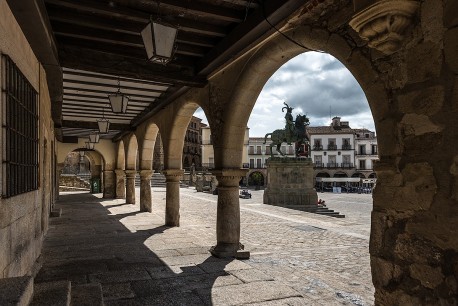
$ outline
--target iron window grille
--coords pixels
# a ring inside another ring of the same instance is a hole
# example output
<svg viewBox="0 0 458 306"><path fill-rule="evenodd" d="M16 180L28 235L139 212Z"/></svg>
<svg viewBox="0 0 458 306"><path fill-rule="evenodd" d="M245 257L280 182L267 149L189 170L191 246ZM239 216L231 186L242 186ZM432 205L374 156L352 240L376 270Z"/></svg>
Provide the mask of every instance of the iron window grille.
<svg viewBox="0 0 458 306"><path fill-rule="evenodd" d="M2 88L2 136L3 140L2 165L3 176L2 185L2 197L7 198L38 189L39 153L38 130L38 94L30 83L22 73L14 62L6 55L2 54L1 58Z"/></svg>

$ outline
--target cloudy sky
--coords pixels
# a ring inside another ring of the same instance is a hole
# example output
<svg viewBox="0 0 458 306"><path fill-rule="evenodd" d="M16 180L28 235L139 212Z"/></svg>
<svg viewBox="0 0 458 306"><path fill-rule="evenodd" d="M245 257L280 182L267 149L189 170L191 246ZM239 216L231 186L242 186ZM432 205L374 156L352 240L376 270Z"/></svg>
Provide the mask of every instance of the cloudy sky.
<svg viewBox="0 0 458 306"><path fill-rule="evenodd" d="M267 82L259 96L249 119L250 137L262 136L276 129L285 128L284 115L281 111L285 100L293 109L293 116L300 114L306 114L310 118L311 126L330 125L330 117L339 116L344 121L349 121L352 128L367 128L374 131L373 119L365 95L357 82L348 70L335 58L327 54L312 52L307 52L292 59L280 68ZM203 112L200 108L195 115L207 123Z"/></svg>

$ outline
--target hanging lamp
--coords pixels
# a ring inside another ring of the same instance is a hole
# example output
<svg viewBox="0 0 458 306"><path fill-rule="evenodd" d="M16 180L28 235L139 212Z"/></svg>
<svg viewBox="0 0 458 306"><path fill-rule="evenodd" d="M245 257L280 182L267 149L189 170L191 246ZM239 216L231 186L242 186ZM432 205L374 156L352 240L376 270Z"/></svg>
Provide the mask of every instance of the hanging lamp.
<svg viewBox="0 0 458 306"><path fill-rule="evenodd" d="M118 78L118 90L116 93L108 95L108 96L113 113L126 113L127 107L129 101L129 97L121 92L120 89L121 88L120 84L120 80Z"/></svg>

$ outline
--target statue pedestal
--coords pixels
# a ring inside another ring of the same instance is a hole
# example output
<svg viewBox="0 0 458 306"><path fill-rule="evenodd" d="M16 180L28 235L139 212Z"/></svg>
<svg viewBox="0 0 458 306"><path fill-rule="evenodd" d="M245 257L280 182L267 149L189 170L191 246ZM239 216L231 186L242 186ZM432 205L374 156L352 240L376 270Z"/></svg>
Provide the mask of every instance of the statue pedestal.
<svg viewBox="0 0 458 306"><path fill-rule="evenodd" d="M284 158L274 157L267 160L267 187L264 192L263 204L280 206L293 209L311 212L316 212L318 197L314 188L313 179L314 172L311 158Z"/></svg>

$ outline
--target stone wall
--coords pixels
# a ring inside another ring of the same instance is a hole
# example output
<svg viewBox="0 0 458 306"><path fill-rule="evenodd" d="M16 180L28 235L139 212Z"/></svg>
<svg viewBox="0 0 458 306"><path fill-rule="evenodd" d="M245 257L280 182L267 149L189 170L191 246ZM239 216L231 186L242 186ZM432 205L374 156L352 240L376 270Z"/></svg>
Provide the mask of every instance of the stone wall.
<svg viewBox="0 0 458 306"><path fill-rule="evenodd" d="M51 106L44 69L40 65L9 8L6 1L0 1L0 52L9 56L18 67L39 94L39 144L40 148L39 173L39 189L6 199L0 199L0 278L19 276L27 274L40 254L43 237L47 229L48 219L54 196L53 189L52 151L54 144L54 135L53 124L51 120ZM0 175L0 181L8 179ZM0 139L0 144L2 145L6 142Z"/></svg>

